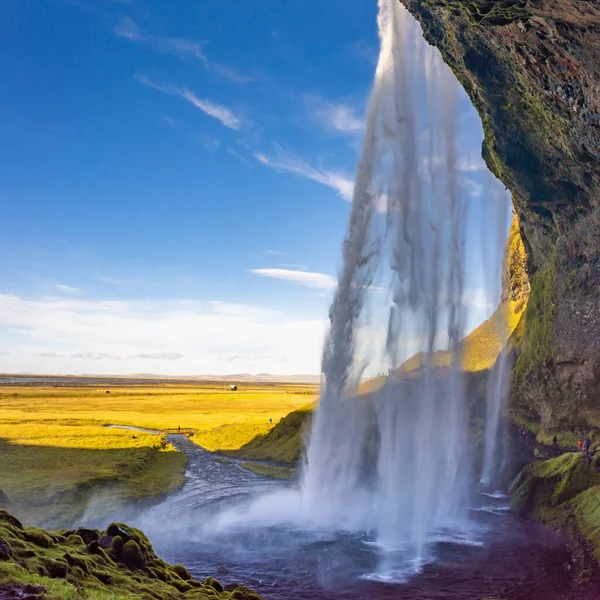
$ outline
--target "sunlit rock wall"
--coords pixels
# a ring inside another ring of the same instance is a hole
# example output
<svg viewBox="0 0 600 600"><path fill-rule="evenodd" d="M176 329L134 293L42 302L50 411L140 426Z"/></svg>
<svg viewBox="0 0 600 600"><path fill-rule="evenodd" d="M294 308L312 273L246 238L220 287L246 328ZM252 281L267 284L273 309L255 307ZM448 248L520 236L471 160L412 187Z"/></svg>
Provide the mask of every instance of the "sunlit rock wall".
<svg viewBox="0 0 600 600"><path fill-rule="evenodd" d="M600 3L584 0L400 0L420 22L427 40L438 47L471 98L482 119L485 133L482 153L489 167L511 191L519 218L522 237L527 253L527 268L532 288L513 380L513 403L541 420L546 429L587 425L600 411L600 7Z"/></svg>

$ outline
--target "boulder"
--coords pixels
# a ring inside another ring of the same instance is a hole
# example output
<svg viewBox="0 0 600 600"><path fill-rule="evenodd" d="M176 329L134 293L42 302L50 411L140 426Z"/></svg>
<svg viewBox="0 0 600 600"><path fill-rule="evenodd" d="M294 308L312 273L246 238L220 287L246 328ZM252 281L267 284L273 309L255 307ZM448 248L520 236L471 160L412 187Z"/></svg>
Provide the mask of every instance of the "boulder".
<svg viewBox="0 0 600 600"><path fill-rule="evenodd" d="M0 537L0 561L4 561L8 560L12 557L13 553L11 548L9 544L4 539Z"/></svg>

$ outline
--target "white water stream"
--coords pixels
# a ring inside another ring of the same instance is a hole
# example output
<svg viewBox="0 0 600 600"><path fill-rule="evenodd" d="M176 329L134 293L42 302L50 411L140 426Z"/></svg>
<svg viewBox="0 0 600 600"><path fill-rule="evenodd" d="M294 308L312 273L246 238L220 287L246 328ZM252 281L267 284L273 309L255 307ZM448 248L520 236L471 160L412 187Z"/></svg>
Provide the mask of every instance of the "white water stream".
<svg viewBox="0 0 600 600"><path fill-rule="evenodd" d="M467 225L470 221L465 185L459 176L456 98L459 84L437 51L424 42L419 26L397 0L379 0L379 25L381 51L367 113L365 137L357 171L350 220L343 248L343 264L330 314L331 325L323 356L324 386L309 445L302 494L307 511L323 523L344 528L374 531L377 543L387 550L381 570L388 577L399 576L406 567L417 569L428 559L428 546L443 535L454 539L468 537L468 494L474 480L468 446L467 399L460 367L460 344L469 307L464 296ZM392 372L380 389L356 398L356 385L365 369L375 363L378 371ZM487 432L491 441L497 438L504 371L501 367L495 371L493 415L495 425ZM402 358L420 351L422 366L418 377L403 377L397 370ZM435 354L438 348L450 348L440 366ZM495 452L490 443L486 456L488 472Z"/></svg>

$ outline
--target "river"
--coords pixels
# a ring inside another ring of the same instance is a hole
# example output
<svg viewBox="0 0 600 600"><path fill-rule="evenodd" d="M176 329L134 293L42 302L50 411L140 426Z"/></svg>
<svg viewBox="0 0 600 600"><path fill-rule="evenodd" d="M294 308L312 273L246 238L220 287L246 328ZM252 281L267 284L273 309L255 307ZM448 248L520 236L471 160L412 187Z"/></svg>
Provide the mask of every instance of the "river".
<svg viewBox="0 0 600 600"><path fill-rule="evenodd" d="M166 560L186 565L197 579L213 576L226 584L244 584L268 598L283 600L383 599L414 600L479 600L486 598L509 600L598 600L599 579L584 587L577 583L576 566L564 540L540 526L519 520L507 511L508 498L474 495L472 513L473 530L463 539L438 537L430 560L415 576L386 578L381 575L380 563L402 558L378 548L368 533L360 534L322 529L298 520L297 494L292 483L269 480L243 469L236 462L224 463L216 461L214 455L181 436L172 436L173 443L189 456L188 481L182 490L140 515L134 524L146 532L160 555Z"/></svg>

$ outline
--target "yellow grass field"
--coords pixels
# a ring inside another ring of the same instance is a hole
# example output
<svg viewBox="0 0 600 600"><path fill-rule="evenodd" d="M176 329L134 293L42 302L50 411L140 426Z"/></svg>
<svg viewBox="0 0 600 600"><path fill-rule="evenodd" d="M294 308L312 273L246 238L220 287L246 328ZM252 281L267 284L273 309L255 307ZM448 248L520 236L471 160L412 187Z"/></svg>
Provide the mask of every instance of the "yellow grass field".
<svg viewBox="0 0 600 600"><path fill-rule="evenodd" d="M200 430L192 439L210 450L236 450L259 434L264 434L283 417L290 412L316 399L317 385L254 384L242 385L236 393L219 385L169 385L158 383L152 386L113 385L109 388L85 386L77 387L0 386L0 487L14 503L13 512L31 520L43 523L66 523L81 516L91 503L108 510L130 502L167 493L183 484L186 458L166 445L162 437L141 432L107 428L105 424L122 424L154 429L185 427Z"/></svg>

